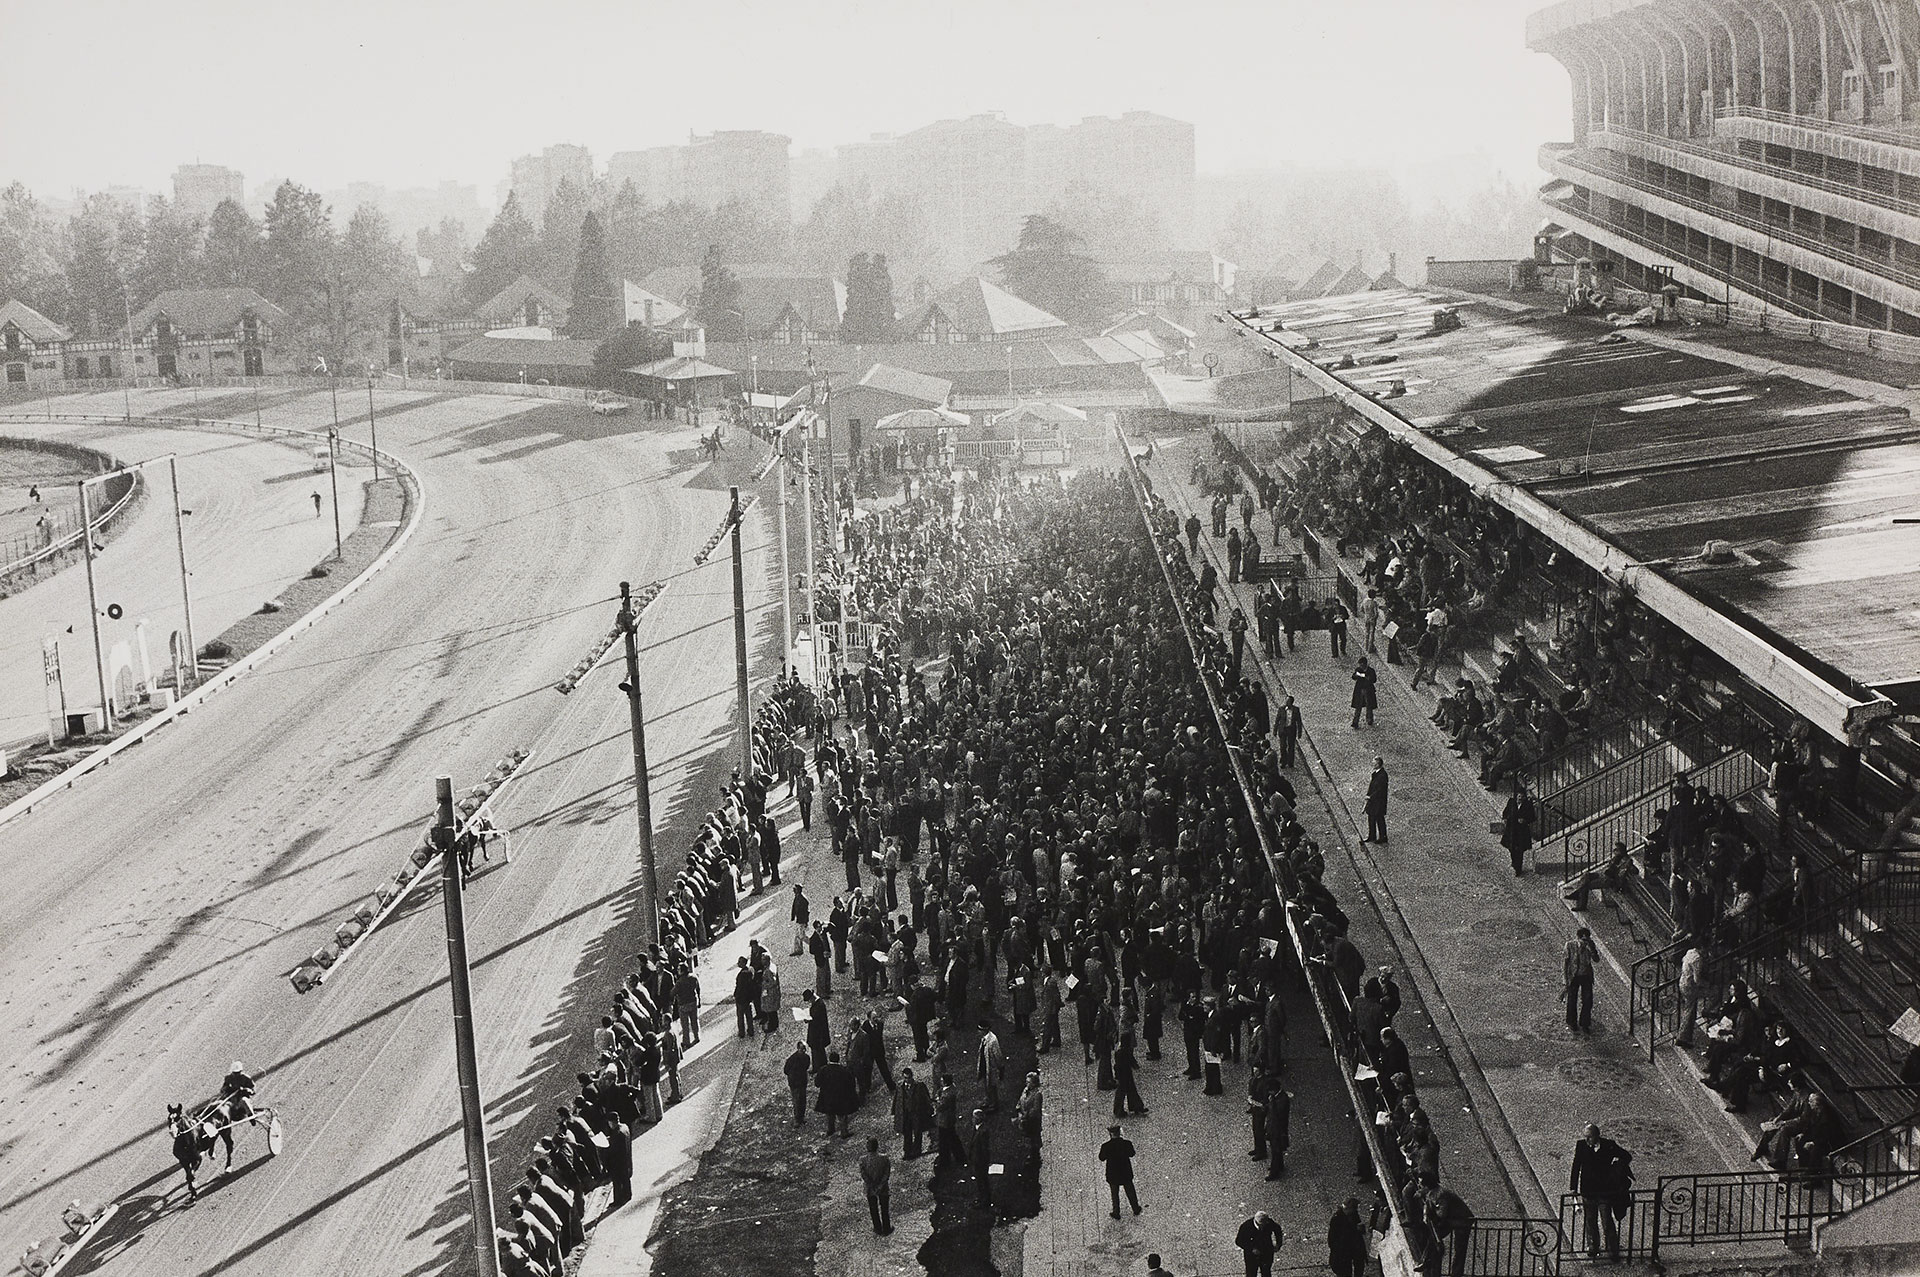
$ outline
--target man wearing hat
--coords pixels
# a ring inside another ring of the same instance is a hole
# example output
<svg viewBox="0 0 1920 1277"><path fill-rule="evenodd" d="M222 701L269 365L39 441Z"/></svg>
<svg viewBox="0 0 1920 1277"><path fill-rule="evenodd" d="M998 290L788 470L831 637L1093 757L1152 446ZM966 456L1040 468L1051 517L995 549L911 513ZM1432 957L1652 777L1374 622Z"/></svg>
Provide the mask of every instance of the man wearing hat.
<svg viewBox="0 0 1920 1277"><path fill-rule="evenodd" d="M1105 1167L1105 1178L1110 1191L1111 1203L1110 1217L1120 1218L1119 1205L1120 1193L1124 1190L1133 1214L1137 1217L1143 1210L1135 1190L1132 1160L1136 1153L1135 1147L1124 1135L1121 1125L1116 1123L1108 1127L1109 1138L1099 1147L1098 1155Z"/></svg>

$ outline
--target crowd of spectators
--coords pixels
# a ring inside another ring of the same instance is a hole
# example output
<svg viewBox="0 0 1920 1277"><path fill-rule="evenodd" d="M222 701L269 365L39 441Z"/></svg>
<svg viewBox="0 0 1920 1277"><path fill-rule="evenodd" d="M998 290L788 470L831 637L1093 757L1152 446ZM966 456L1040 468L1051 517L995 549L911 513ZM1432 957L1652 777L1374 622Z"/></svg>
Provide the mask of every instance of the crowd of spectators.
<svg viewBox="0 0 1920 1277"><path fill-rule="evenodd" d="M742 891L778 883L779 834L766 813L766 777L796 723L807 721L813 698L802 682L781 677L757 713L752 736L759 770L749 779L735 773L705 820L659 910L659 940L640 955L593 1034L592 1061L576 1075L577 1093L555 1109L553 1130L536 1142L522 1181L511 1189L499 1247L503 1272L513 1277L559 1277L566 1256L585 1238L587 1195L598 1185L611 1184L613 1207L631 1199L635 1139L680 1099L679 1064L684 1051L699 1041L702 990L694 967L702 950L736 922ZM751 1015L741 1017L769 1030L781 1004L779 986L755 941Z"/></svg>

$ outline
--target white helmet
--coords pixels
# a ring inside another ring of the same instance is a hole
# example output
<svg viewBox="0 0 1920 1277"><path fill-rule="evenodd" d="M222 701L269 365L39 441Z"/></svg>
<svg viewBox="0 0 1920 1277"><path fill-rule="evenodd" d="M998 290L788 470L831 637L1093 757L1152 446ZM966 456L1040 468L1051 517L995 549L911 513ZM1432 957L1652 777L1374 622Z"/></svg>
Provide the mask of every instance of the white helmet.
<svg viewBox="0 0 1920 1277"><path fill-rule="evenodd" d="M246 1072L241 1062L236 1060L230 1065L230 1072L239 1073Z"/></svg>

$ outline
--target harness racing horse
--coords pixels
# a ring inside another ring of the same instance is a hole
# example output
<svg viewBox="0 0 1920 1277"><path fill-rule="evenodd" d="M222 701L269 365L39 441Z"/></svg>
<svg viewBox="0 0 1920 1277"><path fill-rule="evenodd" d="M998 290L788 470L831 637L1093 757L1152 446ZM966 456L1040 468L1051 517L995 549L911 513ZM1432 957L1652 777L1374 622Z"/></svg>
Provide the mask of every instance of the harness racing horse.
<svg viewBox="0 0 1920 1277"><path fill-rule="evenodd" d="M716 459L720 451L724 450L725 445L722 436L721 428L718 425L710 436L700 436L700 448L706 459L710 461Z"/></svg>
<svg viewBox="0 0 1920 1277"><path fill-rule="evenodd" d="M205 1158L210 1155L217 1140L224 1142L226 1153L224 1171L230 1171L234 1150L232 1128L243 1122L258 1125L263 1116L243 1095L223 1100L216 1100L200 1107L190 1119L181 1105L167 1105L168 1128L173 1137L172 1152L185 1174L190 1200L197 1200L196 1174Z"/></svg>

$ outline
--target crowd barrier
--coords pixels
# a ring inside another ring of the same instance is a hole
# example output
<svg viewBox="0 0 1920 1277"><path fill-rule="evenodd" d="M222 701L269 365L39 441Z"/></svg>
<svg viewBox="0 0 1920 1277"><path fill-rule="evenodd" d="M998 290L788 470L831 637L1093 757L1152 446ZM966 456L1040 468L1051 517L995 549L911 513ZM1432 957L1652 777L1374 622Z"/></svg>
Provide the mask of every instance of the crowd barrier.
<svg viewBox="0 0 1920 1277"><path fill-rule="evenodd" d="M679 1047L674 1032L673 1007L656 1005L643 981L622 981L622 991L631 990L625 1003L618 1000L608 1007L608 1014L619 1018L625 1005L635 1005L664 1043L660 1061L661 1073L675 1079ZM764 776L774 773L775 741L783 743L791 729L785 709L771 697L763 702L754 717L750 738L756 774ZM737 779L725 789L726 801L711 810L701 824L701 833L692 840L688 862L704 851L712 853L716 847L715 832L727 827L728 811L745 782ZM670 895L677 902L685 893L690 897L687 871L683 869ZM733 874L736 893L741 886L741 867L737 861L726 861L728 871ZM687 957L690 962L725 930L696 944ZM644 1102L641 1107L654 1115L656 1122L665 1115L662 1108L649 1108ZM596 1135L594 1147L604 1154L611 1146ZM632 1061L622 1059L627 1077L633 1076ZM713 1006L731 999L730 989ZM644 1132L635 1129L631 1137L637 1142ZM603 1174L591 1187L609 1182ZM596 1062L600 1059L597 1047L591 1059ZM654 908L665 914L656 900Z"/></svg>
<svg viewBox="0 0 1920 1277"><path fill-rule="evenodd" d="M0 403L22 403L46 399L49 395L99 394L128 389L194 390L251 389L364 390L366 377L334 378L296 374L268 374L254 377L237 376L205 377L181 381L155 377L129 379L75 379L0 387ZM374 379L377 390L397 389L439 394L489 394L568 401L586 401L595 392L590 388L515 382L488 382L388 374ZM124 414L112 420L125 421Z"/></svg>
<svg viewBox="0 0 1920 1277"><path fill-rule="evenodd" d="M451 848L441 848L436 838L437 822L431 820L393 879L376 889L369 901L352 912L336 929L333 939L305 959L287 976L296 992L303 994L321 985L387 917L397 910L414 887L430 876L425 872L439 853L453 854L463 839L483 839L494 832L488 814L488 806L521 770L530 755L527 749L515 749L501 759L490 775L455 802L456 827Z"/></svg>
<svg viewBox="0 0 1920 1277"><path fill-rule="evenodd" d="M9 589L15 575L28 571L37 576L43 566L55 564L78 549L83 549L81 528L76 524L70 531L53 533L46 543L21 553L18 547L28 544L26 540L18 539L9 543L14 549L6 551L14 557L0 562L0 592ZM143 472L130 471L106 481L108 507L90 518L96 534L109 532L132 512L146 490ZM125 463L105 453L55 441L0 439L0 447L12 447L55 454L92 465L98 475L126 469Z"/></svg>
<svg viewBox="0 0 1920 1277"><path fill-rule="evenodd" d="M1293 898L1291 870L1277 850L1275 835L1238 746L1234 744L1206 653L1167 561L1181 555L1177 526L1169 538L1155 528L1152 513L1158 501L1122 436L1121 441L1128 477L1165 584L1173 599L1200 681L1252 827L1274 880L1294 962L1304 974L1322 1028L1345 1086L1357 1127L1379 1184L1398 1186L1398 1174L1383 1145L1374 1116L1384 1110L1359 1088L1356 1074L1362 1061L1346 1048L1353 1038L1351 1012L1342 989L1321 960L1316 962L1300 928L1299 903ZM1379 1254L1383 1277L1413 1277L1415 1263L1399 1218L1399 1196L1395 1190L1392 1205L1393 1222Z"/></svg>

